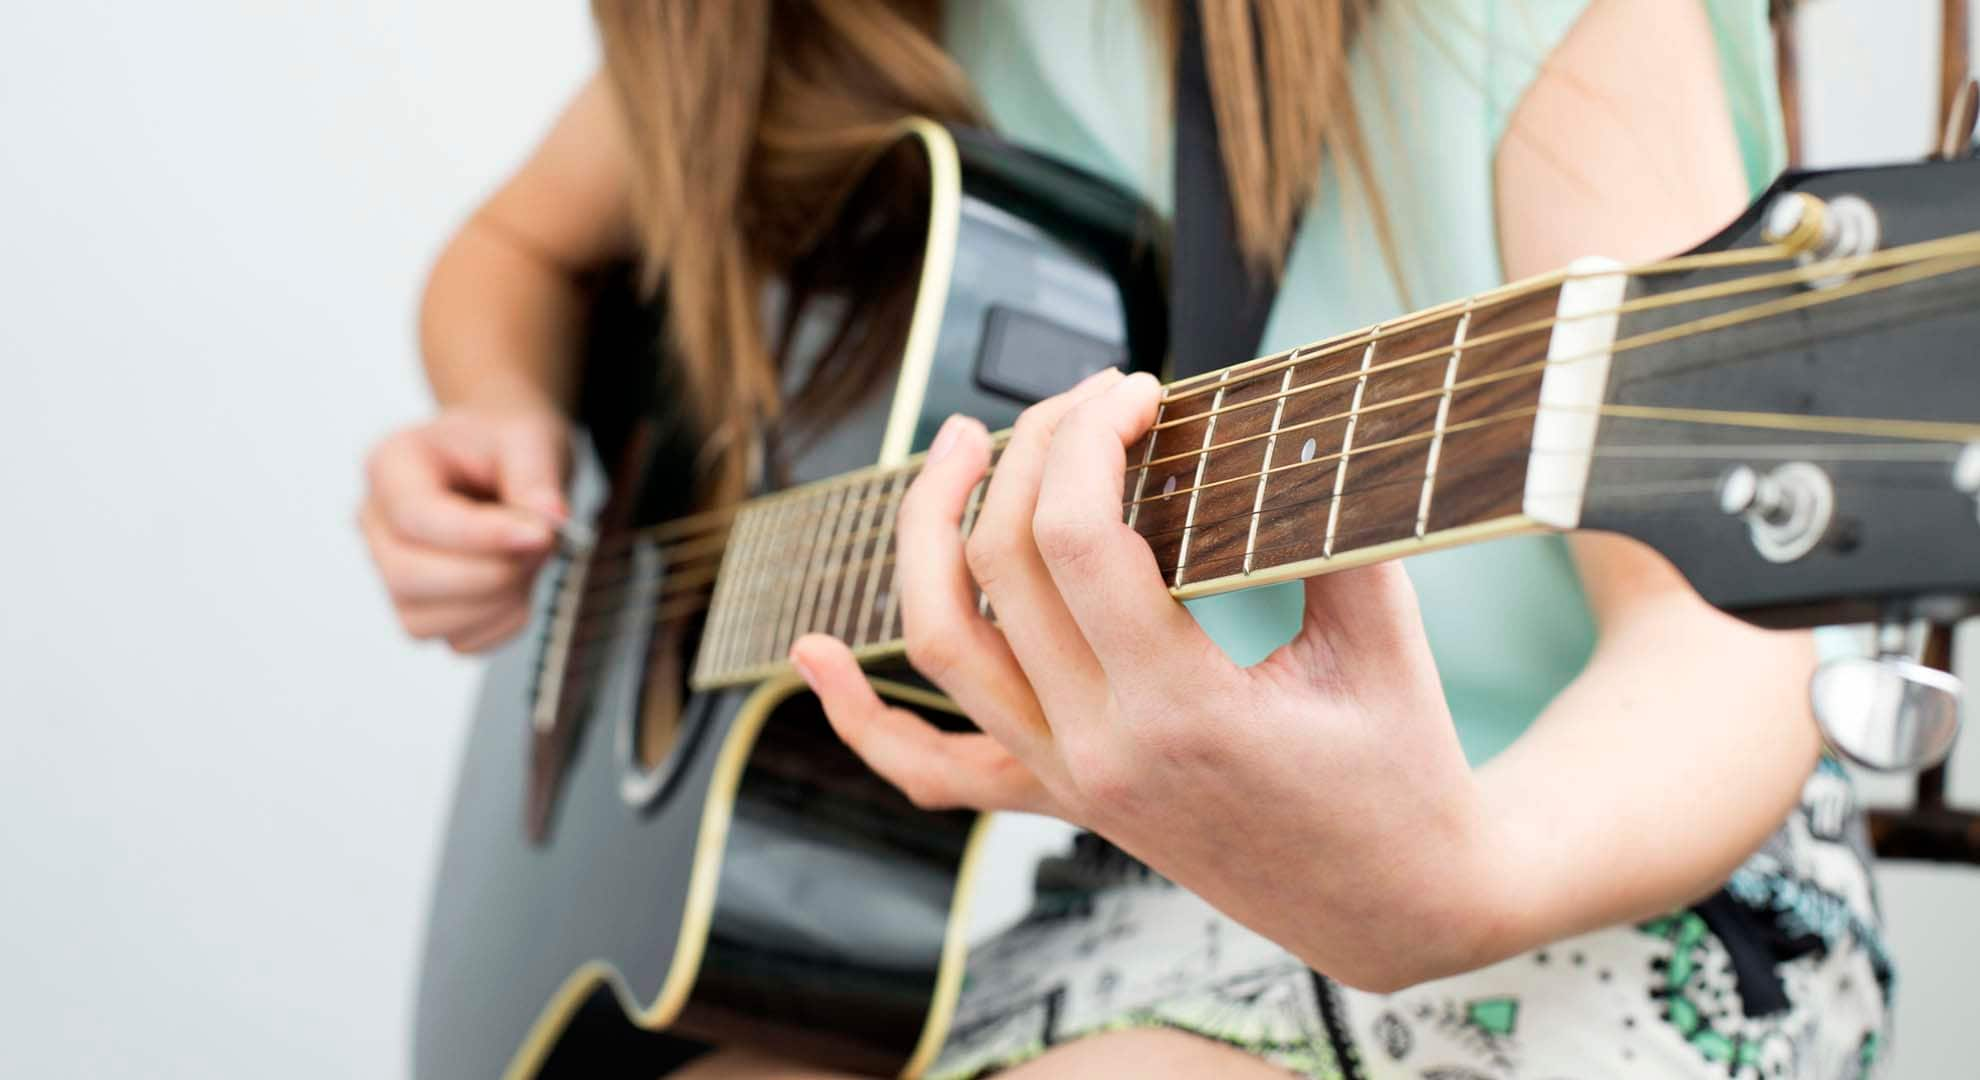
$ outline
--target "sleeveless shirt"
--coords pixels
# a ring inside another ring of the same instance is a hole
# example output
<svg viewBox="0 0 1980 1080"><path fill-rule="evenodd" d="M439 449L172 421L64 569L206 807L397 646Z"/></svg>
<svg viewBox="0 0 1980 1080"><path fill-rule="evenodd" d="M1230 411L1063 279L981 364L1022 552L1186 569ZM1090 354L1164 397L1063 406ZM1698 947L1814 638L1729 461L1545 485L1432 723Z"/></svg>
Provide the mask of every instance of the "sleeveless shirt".
<svg viewBox="0 0 1980 1080"><path fill-rule="evenodd" d="M1346 332L1502 284L1492 163L1514 109L1588 0L1392 0L1377 6L1359 33L1350 58L1352 89L1373 175L1395 238L1396 267L1386 262L1367 199L1327 169L1291 246L1279 294L1258 349L1260 355ZM1134 190L1165 215L1173 205L1169 69L1136 0L1002 0L947 5L944 42L971 78L996 130L1016 142L1057 156ZM1564 542L1558 538L1524 536L1405 559L1461 742L1474 766L1510 744L1585 665L1594 645L1594 625ZM1719 49L1720 70L1751 190L1764 189L1785 164L1785 146L1765 4L1754 0L1706 0ZM1236 661L1253 663L1298 632L1303 594L1297 582L1190 602L1194 614Z"/></svg>

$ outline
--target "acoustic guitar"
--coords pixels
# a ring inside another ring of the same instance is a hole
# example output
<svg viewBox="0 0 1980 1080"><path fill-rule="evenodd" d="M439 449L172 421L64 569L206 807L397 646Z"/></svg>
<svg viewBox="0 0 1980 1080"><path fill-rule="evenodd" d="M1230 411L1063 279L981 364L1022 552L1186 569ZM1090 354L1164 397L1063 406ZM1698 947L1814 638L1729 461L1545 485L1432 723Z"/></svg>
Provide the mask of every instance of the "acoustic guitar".
<svg viewBox="0 0 1980 1080"><path fill-rule="evenodd" d="M754 498L702 509L691 491L704 448L659 355L663 315L625 288L600 292L581 417L612 476L589 542L564 550L543 578L532 628L491 662L463 764L428 929L414 1046L422 1080L560 1075L656 1077L703 1045L740 1042L863 1073L918 1076L943 1043L964 974L966 920L985 822L975 813L919 811L842 747L783 658L797 635L822 630L850 642L885 695L950 727L966 723L904 664L892 521L927 438L955 411L1007 426L1022 407L1106 366L1159 372L1167 350L1162 231L1147 207L1107 182L980 134L912 120L849 198L815 260L793 270L778 323L788 370L815 374L806 393L835 395L832 424L766 434L754 450ZM1122 518L1148 541L1177 598L1199 597L1522 533L1591 529L1631 535L1664 554L1710 603L1766 627L1960 617L1980 591L1980 197L1980 164L1945 162L1788 175L1721 234L1687 254L1637 267L1596 259L1364 329L1168 384L1154 429L1129 449ZM1937 689L1890 667L1837 669L1817 695L1847 707L1898 691L1928 705Z"/></svg>

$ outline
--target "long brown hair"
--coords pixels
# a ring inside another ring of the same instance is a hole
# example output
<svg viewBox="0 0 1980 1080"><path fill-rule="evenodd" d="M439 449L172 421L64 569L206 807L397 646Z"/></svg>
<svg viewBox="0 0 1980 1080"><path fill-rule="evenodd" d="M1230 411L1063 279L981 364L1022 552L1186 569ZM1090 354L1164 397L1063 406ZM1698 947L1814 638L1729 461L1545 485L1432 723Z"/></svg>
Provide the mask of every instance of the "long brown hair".
<svg viewBox="0 0 1980 1080"><path fill-rule="evenodd" d="M777 410L778 372L763 324L766 286L811 253L860 170L894 137L894 122L913 114L951 122L980 122L982 115L962 70L940 46L941 0L592 0L605 62L636 153L635 191L649 288L665 288L672 342L691 402L707 422L713 448L728 448L751 421ZM1373 194L1349 88L1347 52L1368 0L1195 0L1200 6L1205 56L1240 246L1258 268L1276 268L1300 210L1316 191L1324 161L1345 167ZM1176 0L1145 0L1154 28L1171 50L1176 40ZM1378 231L1387 232L1376 202Z"/></svg>

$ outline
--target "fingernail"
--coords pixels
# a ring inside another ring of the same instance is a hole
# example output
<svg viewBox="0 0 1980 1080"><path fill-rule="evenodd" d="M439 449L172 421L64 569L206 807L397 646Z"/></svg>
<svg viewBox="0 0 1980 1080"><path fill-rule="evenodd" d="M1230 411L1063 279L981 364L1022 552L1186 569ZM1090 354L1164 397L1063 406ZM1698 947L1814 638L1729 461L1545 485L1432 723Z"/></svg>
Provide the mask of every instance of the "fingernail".
<svg viewBox="0 0 1980 1080"><path fill-rule="evenodd" d="M815 674L794 650L789 658L793 667L813 692L817 692L817 680Z"/></svg>
<svg viewBox="0 0 1980 1080"><path fill-rule="evenodd" d="M1079 386L1084 387L1098 384L1120 378L1123 374L1120 369L1109 366L1090 375L1081 381Z"/></svg>
<svg viewBox="0 0 1980 1080"><path fill-rule="evenodd" d="M946 456L953 448L959 436L960 422L959 417L952 415L943 424L930 447L926 460L927 464L934 464Z"/></svg>

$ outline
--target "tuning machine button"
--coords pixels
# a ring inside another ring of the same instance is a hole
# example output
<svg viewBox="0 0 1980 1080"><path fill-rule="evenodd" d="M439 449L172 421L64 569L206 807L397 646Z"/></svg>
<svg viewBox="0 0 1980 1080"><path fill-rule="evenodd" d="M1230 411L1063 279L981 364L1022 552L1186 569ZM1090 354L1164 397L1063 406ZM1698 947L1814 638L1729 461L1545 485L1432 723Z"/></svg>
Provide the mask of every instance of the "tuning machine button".
<svg viewBox="0 0 1980 1080"><path fill-rule="evenodd" d="M1826 201L1807 192L1792 192L1779 196L1769 205L1762 223L1762 239L1792 251L1801 266L1867 256L1877 251L1881 237L1881 226L1874 208L1860 196L1842 195ZM1810 288L1831 288L1848 282L1854 275L1854 271L1845 269L1808 280Z"/></svg>
<svg viewBox="0 0 1980 1080"><path fill-rule="evenodd" d="M1930 768L1946 758L1959 732L1963 683L1958 677L1920 663L1929 622L1922 619L1879 623L1877 656L1834 658L1818 667L1810 683L1811 704L1818 724L1830 746L1855 763L1877 772L1909 772Z"/></svg>
<svg viewBox="0 0 1980 1080"><path fill-rule="evenodd" d="M1832 483L1824 470L1808 462L1787 462L1763 474L1747 464L1733 467L1721 477L1718 487L1718 505L1724 513L1745 518L1753 545L1763 557L1774 563L1791 563L1812 551L1828 533L1835 517L1835 495Z"/></svg>

